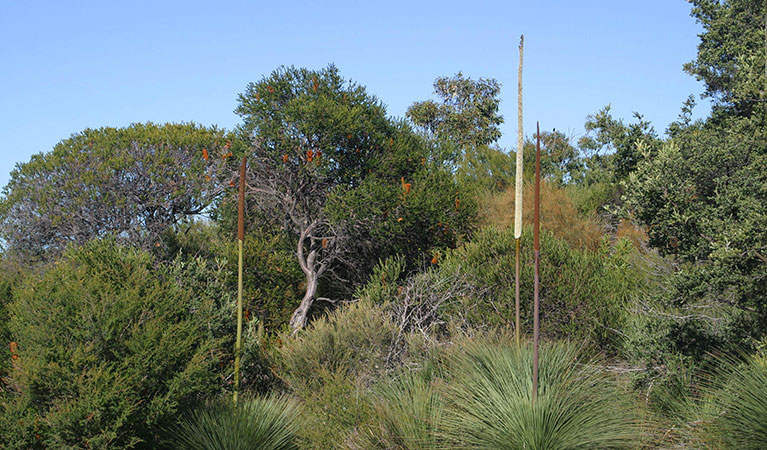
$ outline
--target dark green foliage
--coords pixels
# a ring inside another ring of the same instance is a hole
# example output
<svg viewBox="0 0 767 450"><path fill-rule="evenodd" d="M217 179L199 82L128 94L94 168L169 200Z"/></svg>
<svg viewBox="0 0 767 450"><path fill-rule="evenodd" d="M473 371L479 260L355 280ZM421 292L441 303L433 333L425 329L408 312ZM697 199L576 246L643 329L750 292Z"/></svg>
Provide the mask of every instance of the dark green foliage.
<svg viewBox="0 0 767 450"><path fill-rule="evenodd" d="M69 243L81 244L93 238L112 235L123 242L149 249L159 242L161 234L184 217L203 212L220 190L221 162L227 146L225 133L214 128L209 129L193 124L175 124L157 125L148 123L117 129L113 128L87 129L60 142L48 153L34 155L28 163L20 164L14 170L0 200L0 234L10 250L27 258L48 258L57 256ZM204 158L203 149L209 156Z"/></svg>
<svg viewBox="0 0 767 450"><path fill-rule="evenodd" d="M609 105L593 115L588 117L585 126L587 132L591 134L581 138L579 145L586 154L585 164L589 171L583 176L583 182L590 184L595 182L618 181L625 178L628 174L635 170L638 163L654 155L661 143L650 123L644 120L642 115L635 112L633 117L638 121L627 125L621 120L612 118Z"/></svg>
<svg viewBox="0 0 767 450"><path fill-rule="evenodd" d="M264 397L244 398L239 401L237 408L233 406L231 399L227 398L210 402L188 415L172 433L175 449L184 450L291 450L298 449L299 410L294 401L278 397Z"/></svg>
<svg viewBox="0 0 767 450"><path fill-rule="evenodd" d="M289 321L295 330L303 325L320 287L336 298L348 294L358 282L365 279L378 259L400 253L406 255L410 269L429 259L431 248L454 246L461 235L467 233L474 214L471 201L464 197L433 148L404 123L387 117L384 106L361 86L343 79L333 65L318 71L282 67L256 83L249 84L237 109L244 122L239 131L253 146L243 153L248 155L248 202L250 211L264 229L284 234L293 248L306 279L304 299ZM231 203L223 202L222 208L232 207ZM348 281L344 283L332 283L336 279Z"/></svg>
<svg viewBox="0 0 767 450"><path fill-rule="evenodd" d="M539 390L534 406L531 401L532 383L532 346L526 345L518 350L509 344L469 343L451 350L449 355L452 377L447 387L447 404L444 422L444 432L456 448L497 449L602 449L633 448L638 446L639 428L630 396L619 387L613 379L598 367L599 362L584 356L573 345L546 344L541 347Z"/></svg>
<svg viewBox="0 0 767 450"><path fill-rule="evenodd" d="M352 211L367 219L366 226L349 232L354 241L365 242L359 249L355 263L359 267L364 264L366 277L378 259L398 255L404 258L407 272L411 272L424 266L432 257L433 252L455 247L471 233L476 214L476 204L473 198L456 184L447 172L433 166L419 170L403 181L411 186L406 195L401 182L378 178L367 178L355 192L338 192L329 199L328 214L334 220L342 220Z"/></svg>
<svg viewBox="0 0 767 450"><path fill-rule="evenodd" d="M696 59L685 65L684 70L706 85L706 95L714 99L718 106L732 109L737 114L752 114L754 108L764 110L758 103L764 101L767 80L765 70L765 16L767 10L763 1L759 0L690 0L693 6L691 14L703 27Z"/></svg>
<svg viewBox="0 0 767 450"><path fill-rule="evenodd" d="M625 308L632 293L641 286L641 280L632 270L630 256L634 250L628 242L620 241L614 248L606 244L597 251L573 249L565 242L544 231L541 235L541 331L545 337L585 340L602 348L616 350L620 341L618 332L626 321ZM453 322L472 329L512 325L514 315L514 268L515 242L512 229L489 227L477 232L472 241L446 254L438 263L438 268L414 276L405 286L400 295L389 300L395 309L404 304L428 310L435 308L436 318L428 319L435 324ZM533 289L533 268L532 233L529 229L522 234L521 283L523 334L532 328L531 301Z"/></svg>
<svg viewBox="0 0 767 450"><path fill-rule="evenodd" d="M708 315L731 323L739 329L735 344L749 346L749 341L767 334L767 255L767 176L764 170L767 165L766 128L756 119L710 120L707 124L697 123L679 131L673 141L665 145L654 159L642 163L626 185L626 199L638 218L647 225L650 243L666 254L676 255L683 263L673 277L669 299L675 308L692 308L703 305L710 309Z"/></svg>
<svg viewBox="0 0 767 450"><path fill-rule="evenodd" d="M96 241L67 252L40 277L29 277L14 291L10 327L19 348L18 366L9 377L17 392L6 402L6 412L23 416L28 428L40 426L39 439L45 446L56 448L108 448L123 447L157 448L161 442L159 430L175 421L177 414L194 405L200 395L209 394L220 389L216 368L221 351L215 337L216 309L212 300L201 292L194 293L174 279L177 273L155 265L147 253L119 246L111 241Z"/></svg>
<svg viewBox="0 0 767 450"><path fill-rule="evenodd" d="M295 263L294 250L283 234L271 233L267 230L251 229L246 233L244 244L244 292L243 296L246 321L254 320L269 332L277 332L285 326L295 306L296 299L301 296L301 284L304 278L299 267ZM233 297L237 290L238 251L237 246L225 227L209 221L198 221L180 226L178 230L164 234L164 259L170 262L177 260L198 262L188 265L196 267L200 261L209 267L198 270L202 281L218 283L219 297L224 296L232 302L229 313L236 315Z"/></svg>
<svg viewBox="0 0 767 450"><path fill-rule="evenodd" d="M295 254L288 246L283 236L278 235L270 236L266 233L252 232L245 236L243 257L245 266L243 276L244 285L243 304L247 312L248 320L256 320L266 329L272 332L277 332L285 327L301 295L301 284L304 278L300 268L295 263ZM229 287L232 292L236 292L237 246L229 243L223 250L227 263L227 272L233 275Z"/></svg>

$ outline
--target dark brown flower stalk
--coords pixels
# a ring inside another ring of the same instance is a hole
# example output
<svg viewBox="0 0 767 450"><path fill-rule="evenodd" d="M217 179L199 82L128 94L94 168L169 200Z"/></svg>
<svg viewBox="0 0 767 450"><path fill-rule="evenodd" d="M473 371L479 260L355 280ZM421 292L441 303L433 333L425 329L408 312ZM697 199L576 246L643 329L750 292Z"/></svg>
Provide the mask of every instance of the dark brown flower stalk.
<svg viewBox="0 0 767 450"><path fill-rule="evenodd" d="M535 263L534 286L534 342L533 365L533 383L532 400L534 405L537 394L538 388L539 348L539 303L540 281L539 274L540 252L539 240L540 224L540 133L539 124L537 123L536 157L535 180L534 207L534 253Z"/></svg>
<svg viewBox="0 0 767 450"><path fill-rule="evenodd" d="M523 157L523 120L522 97L522 76L523 54L524 35L520 36L519 53L518 82L518 133L516 163L515 198L515 210L514 235L516 243L515 264L515 339L517 348L520 348L520 329L521 325L520 312L520 239L522 231L522 221Z"/></svg>

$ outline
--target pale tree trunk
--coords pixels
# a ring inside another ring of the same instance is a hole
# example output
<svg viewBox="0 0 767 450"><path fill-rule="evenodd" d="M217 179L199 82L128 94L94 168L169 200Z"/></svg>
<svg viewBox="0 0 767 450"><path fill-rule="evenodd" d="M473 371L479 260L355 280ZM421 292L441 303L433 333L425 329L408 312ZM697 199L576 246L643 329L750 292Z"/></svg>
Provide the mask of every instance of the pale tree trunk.
<svg viewBox="0 0 767 450"><path fill-rule="evenodd" d="M307 274L307 285L305 294L298 308L294 312L289 322L291 330L291 333L295 333L306 325L306 322L309 311L314 301L314 296L316 292L319 276L314 272Z"/></svg>
<svg viewBox="0 0 767 450"><path fill-rule="evenodd" d="M294 312L289 323L291 330L291 334L294 334L306 325L308 313L314 301L319 279L328 267L328 260L321 263L317 261L318 253L318 249L310 249L307 256L304 248L308 239L311 248L311 234L320 223L316 221L309 225L301 232L297 246L297 255L300 266L306 277L306 290L303 298L297 309Z"/></svg>

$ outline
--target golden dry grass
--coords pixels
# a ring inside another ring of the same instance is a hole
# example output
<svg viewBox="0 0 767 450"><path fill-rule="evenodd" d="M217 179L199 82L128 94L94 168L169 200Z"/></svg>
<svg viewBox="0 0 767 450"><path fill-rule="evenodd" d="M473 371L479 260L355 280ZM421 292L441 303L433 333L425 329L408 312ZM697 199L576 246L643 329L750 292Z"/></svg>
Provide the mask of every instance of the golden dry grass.
<svg viewBox="0 0 767 450"><path fill-rule="evenodd" d="M585 216L579 212L565 190L552 184L541 181L541 228L550 231L557 237L564 240L574 248L592 250L598 248L603 237L604 227L599 218L595 215ZM487 195L479 200L479 212L482 225L493 225L505 227L513 226L514 214L515 191L513 185L505 191L498 194ZM533 184L526 184L524 188L523 209L523 226L532 225L534 208L533 199Z"/></svg>

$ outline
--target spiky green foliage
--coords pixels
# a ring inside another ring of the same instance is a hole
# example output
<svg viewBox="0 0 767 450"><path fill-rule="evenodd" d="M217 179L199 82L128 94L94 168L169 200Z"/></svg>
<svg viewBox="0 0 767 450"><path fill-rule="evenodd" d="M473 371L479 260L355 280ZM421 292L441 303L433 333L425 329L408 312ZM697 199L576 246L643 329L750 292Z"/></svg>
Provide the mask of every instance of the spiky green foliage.
<svg viewBox="0 0 767 450"><path fill-rule="evenodd" d="M763 355L747 359L746 363L730 358L720 358L723 367L716 373L716 377L707 390L709 404L705 409L712 426L707 430L703 429L704 437L711 445L735 449L754 450L767 448L767 357Z"/></svg>
<svg viewBox="0 0 767 450"><path fill-rule="evenodd" d="M373 424L361 436L354 448L380 449L423 450L445 448L445 444L439 436L439 430L443 414L443 401L429 373L408 372L395 379L380 386L374 393L376 399L373 405Z"/></svg>
<svg viewBox="0 0 767 450"><path fill-rule="evenodd" d="M455 448L498 449L610 449L635 447L638 436L638 421L632 414L632 407L629 397L598 367L597 362L581 355L575 346L563 344L545 344L541 349L539 391L536 402L532 405L532 346L524 346L519 349L510 345L469 342L451 352L448 358L453 377L447 388L447 411L444 421L445 433Z"/></svg>
<svg viewBox="0 0 767 450"><path fill-rule="evenodd" d="M182 450L287 450L298 449L297 443L298 417L299 410L295 402L283 397L264 397L242 398L235 408L228 397L208 404L196 410L182 421L180 425L173 433L177 449Z"/></svg>

